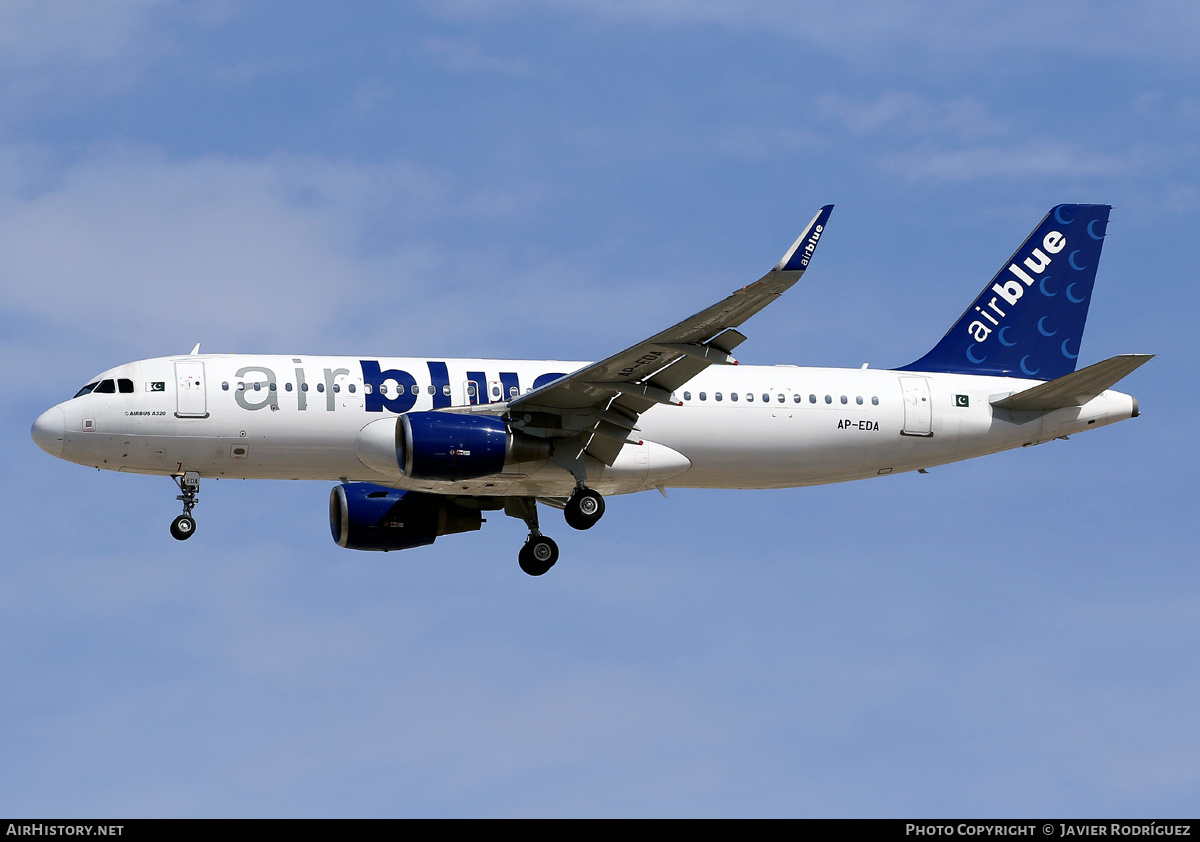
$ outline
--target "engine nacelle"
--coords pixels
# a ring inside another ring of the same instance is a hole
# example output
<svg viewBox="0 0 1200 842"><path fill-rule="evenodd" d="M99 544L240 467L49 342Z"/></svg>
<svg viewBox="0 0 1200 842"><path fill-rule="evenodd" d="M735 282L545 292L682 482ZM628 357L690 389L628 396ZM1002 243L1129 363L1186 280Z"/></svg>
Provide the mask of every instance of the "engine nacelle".
<svg viewBox="0 0 1200 842"><path fill-rule="evenodd" d="M504 419L496 416L425 411L406 413L394 419L380 419L363 427L356 442L356 455L367 467L387 475L434 481L455 481L472 479L502 472L511 465L548 459L550 454L549 442L510 429Z"/></svg>
<svg viewBox="0 0 1200 842"><path fill-rule="evenodd" d="M495 416L432 412L407 412L399 418L400 427L397 432L397 460L404 475L409 478L428 480L464 480L502 472L511 434L504 420Z"/></svg>
<svg viewBox="0 0 1200 842"><path fill-rule="evenodd" d="M329 507L331 534L338 545L349 549L386 551L406 549L431 544L438 536L480 529L483 521L480 506L491 501L479 501L480 505L470 506L437 495L393 489L368 483L344 483L332 488Z"/></svg>

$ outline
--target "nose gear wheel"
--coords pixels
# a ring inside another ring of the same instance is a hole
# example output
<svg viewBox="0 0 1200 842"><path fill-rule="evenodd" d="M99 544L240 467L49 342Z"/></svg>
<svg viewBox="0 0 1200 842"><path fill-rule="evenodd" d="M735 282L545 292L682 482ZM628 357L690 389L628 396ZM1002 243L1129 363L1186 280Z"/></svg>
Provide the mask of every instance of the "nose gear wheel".
<svg viewBox="0 0 1200 842"><path fill-rule="evenodd" d="M181 476L171 476L182 493L176 497L183 503L183 514L177 517L172 523L170 529L171 535L177 540L183 541L189 538L195 532L196 522L192 515L192 511L197 502L199 487L199 473L188 471Z"/></svg>

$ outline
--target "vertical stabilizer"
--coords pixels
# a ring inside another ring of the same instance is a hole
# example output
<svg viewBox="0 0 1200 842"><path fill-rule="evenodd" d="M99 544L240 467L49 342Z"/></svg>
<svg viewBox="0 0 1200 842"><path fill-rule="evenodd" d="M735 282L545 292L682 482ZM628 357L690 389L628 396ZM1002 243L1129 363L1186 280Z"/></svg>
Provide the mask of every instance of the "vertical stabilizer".
<svg viewBox="0 0 1200 842"><path fill-rule="evenodd" d="M1051 380L1074 372L1111 206L1063 204L1052 209L928 355L898 370L996 375Z"/></svg>

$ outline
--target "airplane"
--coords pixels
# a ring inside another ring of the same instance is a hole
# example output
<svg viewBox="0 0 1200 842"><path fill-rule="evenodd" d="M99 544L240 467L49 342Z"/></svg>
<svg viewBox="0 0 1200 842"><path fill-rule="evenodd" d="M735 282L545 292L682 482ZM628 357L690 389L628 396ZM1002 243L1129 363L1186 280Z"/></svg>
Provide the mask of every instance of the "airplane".
<svg viewBox="0 0 1200 842"><path fill-rule="evenodd" d="M45 411L31 427L35 444L55 457L100 469L173 477L184 509L170 526L179 541L193 536L200 478L260 478L334 481L329 503L330 533L341 548L390 551L429 545L438 537L481 529L484 512L497 511L524 521L530 532L517 557L525 574L542 576L558 561L558 545L539 530L538 503L562 510L569 526L588 530L604 515L606 495L675 488L783 488L839 482L907 472L1057 439L1140 415L1136 398L1110 388L1154 355L1127 354L1075 369L1111 206L1066 203L1052 208L939 342L916 362L892 370L740 365L732 353L747 337L737 329L796 283L807 269L834 207L822 207L776 265L764 277L677 324L598 362L201 354L198 343L189 354L130 362L96 375L70 399Z"/></svg>

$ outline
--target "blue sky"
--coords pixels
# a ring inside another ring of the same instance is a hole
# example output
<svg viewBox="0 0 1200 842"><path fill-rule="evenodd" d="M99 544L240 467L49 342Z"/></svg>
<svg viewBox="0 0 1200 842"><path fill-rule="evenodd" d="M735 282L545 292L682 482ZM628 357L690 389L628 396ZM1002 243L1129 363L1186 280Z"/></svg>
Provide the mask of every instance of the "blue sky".
<svg viewBox="0 0 1200 842"><path fill-rule="evenodd" d="M1196 507L1195 268L1200 104L1192 4L962 3L611 2L263 3L118 0L104 4L11 1L0 7L0 340L9 380L0 520L8 539L0 609L0 813L63 816L1190 816L1200 795L1200 588L1192 523ZM1141 399L1143 417L1066 441L877 482L768 492L678 491L611 499L605 520L585 534L543 516L564 557L550 575L532 581L514 563L525 527L507 517L426 548L388 555L343 552L328 538L325 483L204 483L195 539L180 545L166 531L178 508L170 480L94 472L47 457L28 438L32 419L108 366L202 346L211 351L595 359L629 345L761 276L824 202L838 207L804 282L747 325L743 362L890 367L921 357L1053 203L1114 204L1080 364L1131 351L1160 355L1122 385Z"/></svg>

